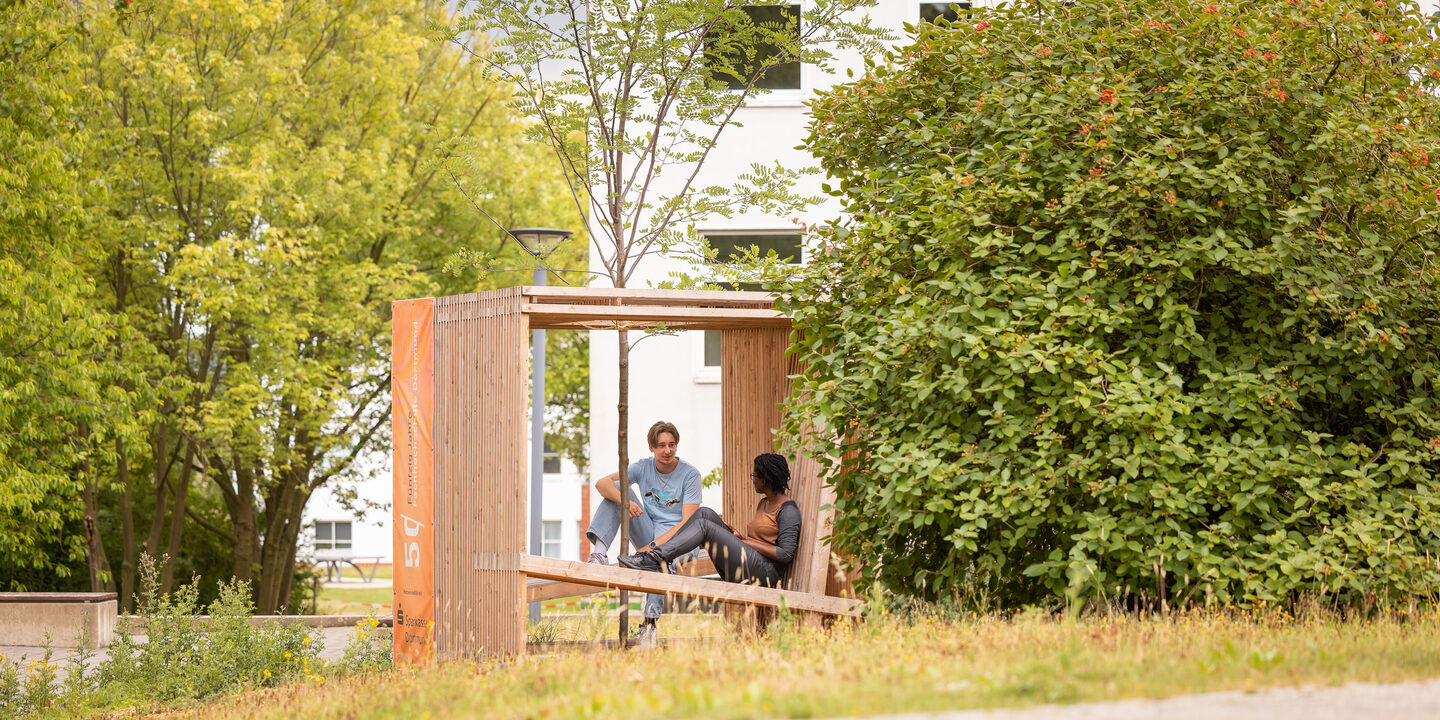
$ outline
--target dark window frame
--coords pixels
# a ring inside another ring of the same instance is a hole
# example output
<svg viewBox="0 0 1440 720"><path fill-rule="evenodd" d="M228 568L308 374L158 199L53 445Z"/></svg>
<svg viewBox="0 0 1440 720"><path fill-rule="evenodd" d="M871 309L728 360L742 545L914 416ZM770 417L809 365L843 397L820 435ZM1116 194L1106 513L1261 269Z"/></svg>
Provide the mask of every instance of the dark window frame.
<svg viewBox="0 0 1440 720"><path fill-rule="evenodd" d="M315 520L314 524L315 538L315 549L332 551L353 549L354 543L353 520ZM338 532L343 526L345 538L339 536L343 533ZM325 530L322 534L322 526Z"/></svg>
<svg viewBox="0 0 1440 720"><path fill-rule="evenodd" d="M918 21L934 23L942 19L952 23L957 23L963 20L968 20L973 12L974 7L972 2L919 2ZM963 18L960 12L964 13Z"/></svg>
<svg viewBox="0 0 1440 720"><path fill-rule="evenodd" d="M542 459L542 474L547 475L560 474L563 470L560 454L552 446L547 438L543 444Z"/></svg>
<svg viewBox="0 0 1440 720"><path fill-rule="evenodd" d="M721 264L731 262L738 258L741 249L755 246L763 257L770 250L775 250L777 255L788 258L789 264L798 265L803 263L804 253L804 236L803 232L777 231L714 231L702 233L707 245L716 250L715 261ZM719 368L721 355L720 331L705 330L703 344L702 367L706 369ZM737 283L725 288L732 290L764 290L758 283ZM718 238L723 239L723 246L713 241ZM785 241L785 247L779 247L782 237ZM788 256L781 254L787 251L792 251ZM793 249L789 244L793 240Z"/></svg>
<svg viewBox="0 0 1440 720"><path fill-rule="evenodd" d="M560 558L563 545L563 521L557 520L542 520L541 553L542 557ZM549 531L553 528L555 533L554 537L549 537Z"/></svg>
<svg viewBox="0 0 1440 720"><path fill-rule="evenodd" d="M803 14L802 5L797 3L770 5L742 5L732 9L744 13L753 25L763 27L765 23L794 23L793 36L798 40L802 33ZM803 74L803 65L798 59L792 62L780 63L764 71L755 81L752 87L765 90L796 91L804 89ZM728 73L711 75L714 79L723 83L731 90L744 90L760 65L760 58L772 57L779 49L774 43L761 42L754 47L756 57L735 62L735 77ZM705 41L704 61L707 71L719 54L719 39L708 36ZM722 27L718 32L725 32Z"/></svg>

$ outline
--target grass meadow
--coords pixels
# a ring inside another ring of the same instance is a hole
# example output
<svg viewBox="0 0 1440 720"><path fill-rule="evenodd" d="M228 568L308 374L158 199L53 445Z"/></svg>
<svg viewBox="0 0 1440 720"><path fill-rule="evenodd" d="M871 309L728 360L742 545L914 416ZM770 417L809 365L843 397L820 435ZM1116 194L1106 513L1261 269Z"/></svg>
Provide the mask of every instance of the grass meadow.
<svg viewBox="0 0 1440 720"><path fill-rule="evenodd" d="M1009 616L959 617L938 612L892 613L879 609L863 622L842 622L825 631L780 621L767 634L741 637L726 632L647 650L622 650L549 646L522 658L477 662L455 661L312 681L245 693L185 709L178 716L200 720L367 718L555 718L818 717L1069 703L1299 685L1405 681L1440 676L1440 609L1430 604L1353 618L1324 610L1293 616L1285 610L1197 612L1161 616L1061 617L1039 612ZM580 620L576 633L613 630L606 620ZM714 630L714 620L696 621L692 631Z"/></svg>

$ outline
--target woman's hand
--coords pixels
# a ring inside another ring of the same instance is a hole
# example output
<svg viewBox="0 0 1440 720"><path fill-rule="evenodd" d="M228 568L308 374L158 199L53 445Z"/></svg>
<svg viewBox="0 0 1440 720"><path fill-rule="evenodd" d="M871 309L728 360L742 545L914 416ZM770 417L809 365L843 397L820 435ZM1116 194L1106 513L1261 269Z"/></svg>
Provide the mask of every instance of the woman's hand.
<svg viewBox="0 0 1440 720"><path fill-rule="evenodd" d="M629 504L629 515L632 519L644 514L643 508L632 500Z"/></svg>

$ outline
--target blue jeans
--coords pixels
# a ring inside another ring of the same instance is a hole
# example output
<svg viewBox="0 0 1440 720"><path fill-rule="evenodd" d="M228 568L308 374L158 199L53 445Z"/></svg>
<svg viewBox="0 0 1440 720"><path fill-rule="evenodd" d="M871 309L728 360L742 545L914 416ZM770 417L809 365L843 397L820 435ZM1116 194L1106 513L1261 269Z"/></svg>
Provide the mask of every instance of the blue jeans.
<svg viewBox="0 0 1440 720"><path fill-rule="evenodd" d="M619 504L607 499L602 501L595 512L586 535L592 539L598 539L611 546L618 532L623 511ZM637 548L646 546L657 537L672 528L674 523L657 523L646 512L629 520L630 541ZM643 612L644 618L657 618L662 614L664 594L647 594ZM697 548L672 560L670 570L674 570L674 562L697 556L701 549ZM631 487L631 499L639 506L644 507ZM616 555L627 553L627 548L620 548L615 551ZM623 514L628 516L628 509Z"/></svg>

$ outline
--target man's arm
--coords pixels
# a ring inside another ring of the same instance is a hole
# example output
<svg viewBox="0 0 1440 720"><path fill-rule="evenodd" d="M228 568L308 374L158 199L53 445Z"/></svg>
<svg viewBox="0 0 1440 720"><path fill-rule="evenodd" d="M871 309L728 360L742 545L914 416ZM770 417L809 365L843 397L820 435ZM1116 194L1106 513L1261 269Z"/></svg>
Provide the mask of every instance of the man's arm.
<svg viewBox="0 0 1440 720"><path fill-rule="evenodd" d="M620 504L620 494L617 485L619 473L612 473L594 482L594 486L603 499ZM629 504L629 518L637 517L644 512L642 508L632 500Z"/></svg>
<svg viewBox="0 0 1440 720"><path fill-rule="evenodd" d="M658 537L654 540L654 544L658 546L669 540L672 535L683 525L688 521L693 514L698 511L700 504L682 504L682 518L680 522Z"/></svg>

